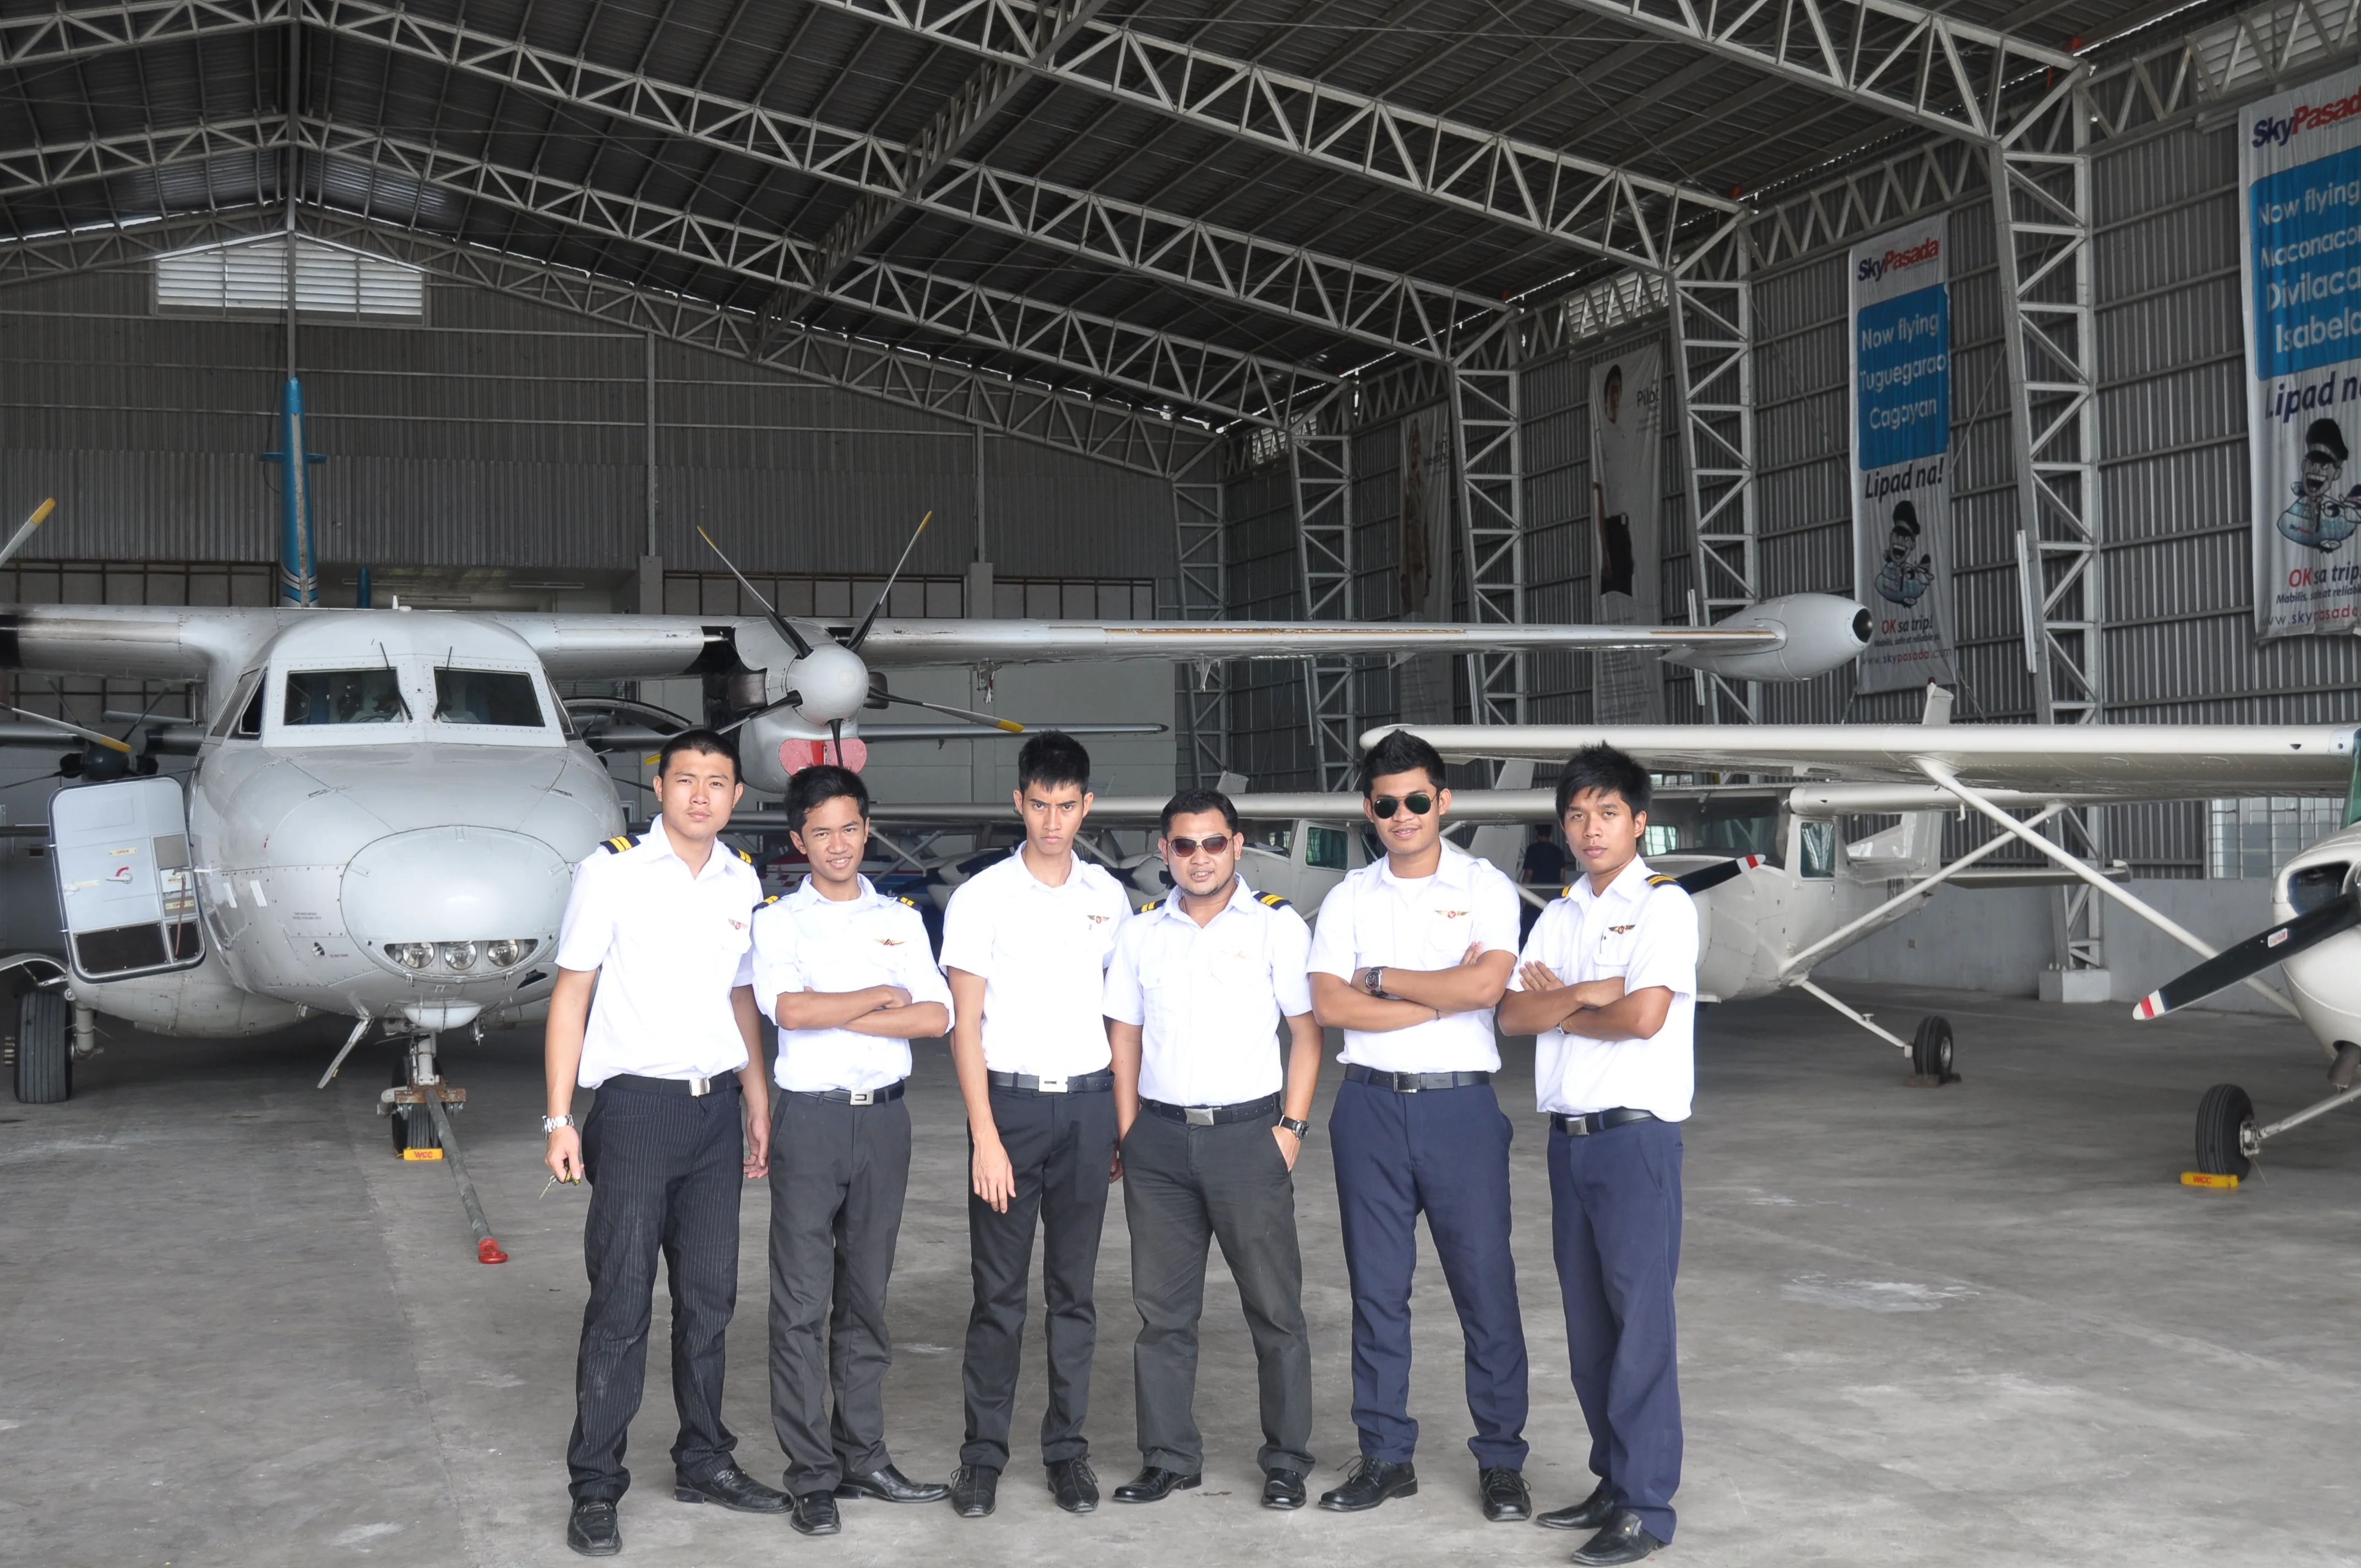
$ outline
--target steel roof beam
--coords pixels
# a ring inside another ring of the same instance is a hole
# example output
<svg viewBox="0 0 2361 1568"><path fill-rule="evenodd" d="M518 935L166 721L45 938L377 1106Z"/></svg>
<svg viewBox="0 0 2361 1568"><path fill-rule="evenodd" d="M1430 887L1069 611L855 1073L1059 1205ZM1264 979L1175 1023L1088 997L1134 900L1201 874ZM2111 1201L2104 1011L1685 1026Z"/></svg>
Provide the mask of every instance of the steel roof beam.
<svg viewBox="0 0 2361 1568"><path fill-rule="evenodd" d="M20 69L117 52L151 44L253 30L287 23L294 0L117 0L113 4L88 5L56 5L49 10L0 17L0 67Z"/></svg>
<svg viewBox="0 0 2361 1568"><path fill-rule="evenodd" d="M245 119L211 122L192 127L167 129L146 128L113 136L86 137L18 149L0 149L0 199L21 194L44 193L82 181L147 173L159 169L281 150L287 146L286 115L277 114Z"/></svg>

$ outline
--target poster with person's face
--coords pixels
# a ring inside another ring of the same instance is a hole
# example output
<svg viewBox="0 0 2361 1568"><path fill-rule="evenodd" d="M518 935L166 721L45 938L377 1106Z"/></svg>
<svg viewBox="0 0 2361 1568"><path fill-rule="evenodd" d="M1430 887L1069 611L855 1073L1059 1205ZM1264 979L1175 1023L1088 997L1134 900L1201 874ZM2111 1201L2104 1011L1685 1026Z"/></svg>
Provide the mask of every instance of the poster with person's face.
<svg viewBox="0 0 2361 1568"><path fill-rule="evenodd" d="M1599 620L1608 624L1662 624L1660 517L1664 425L1661 348L1647 344L1592 364L1589 396L1591 509ZM1602 724L1656 724L1664 722L1663 671L1656 657L1641 652L1610 652L1596 654L1593 721Z"/></svg>
<svg viewBox="0 0 2361 1568"><path fill-rule="evenodd" d="M2249 374L2249 434L2257 638L2355 631L2361 603L2361 546L2347 546L2361 521L2361 476L2351 467L2352 444L2361 439L2361 71L2350 71L2249 106L2241 117L2242 258Z"/></svg>
<svg viewBox="0 0 2361 1568"><path fill-rule="evenodd" d="M1857 666L1861 692L1883 692L1955 681L1950 561L1948 220L1939 216L1855 245L1850 267L1856 594L1872 613L1872 636Z"/></svg>

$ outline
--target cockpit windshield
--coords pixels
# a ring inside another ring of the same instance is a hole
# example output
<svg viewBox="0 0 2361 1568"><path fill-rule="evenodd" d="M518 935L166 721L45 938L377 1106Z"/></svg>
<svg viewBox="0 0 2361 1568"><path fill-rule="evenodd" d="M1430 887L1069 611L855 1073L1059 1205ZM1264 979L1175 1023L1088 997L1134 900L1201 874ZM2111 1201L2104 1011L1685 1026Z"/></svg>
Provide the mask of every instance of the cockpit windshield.
<svg viewBox="0 0 2361 1568"><path fill-rule="evenodd" d="M290 726L313 726L406 722L411 718L401 695L399 676L390 666L351 670L291 670L287 675L283 723Z"/></svg>
<svg viewBox="0 0 2361 1568"><path fill-rule="evenodd" d="M435 718L440 722L518 728L543 728L544 720L531 676L522 673L465 669L445 666L434 670L436 693Z"/></svg>

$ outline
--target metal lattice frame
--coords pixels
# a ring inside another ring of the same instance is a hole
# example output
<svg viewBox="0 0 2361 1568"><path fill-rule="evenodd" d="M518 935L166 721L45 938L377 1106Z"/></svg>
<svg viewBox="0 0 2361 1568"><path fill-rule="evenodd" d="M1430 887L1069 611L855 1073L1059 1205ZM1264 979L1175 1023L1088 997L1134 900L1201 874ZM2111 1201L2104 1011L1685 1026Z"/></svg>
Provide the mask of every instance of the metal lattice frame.
<svg viewBox="0 0 2361 1568"><path fill-rule="evenodd" d="M1473 622L1521 624L1526 620L1527 564L1522 450L1521 381L1518 334L1504 330L1479 345L1479 352L1454 365L1449 377L1451 430L1460 499L1461 551L1466 572L1466 616ZM1520 652L1467 654L1465 661L1472 723L1521 724L1529 718L1529 659Z"/></svg>
<svg viewBox="0 0 2361 1568"><path fill-rule="evenodd" d="M1227 615L1228 603L1223 478L1217 448L1209 448L1197 464L1172 480L1179 617L1191 620L1216 620ZM1228 768L1227 706L1229 664L1223 661L1201 660L1180 666L1183 762L1181 773L1208 786Z"/></svg>
<svg viewBox="0 0 2361 1568"><path fill-rule="evenodd" d="M1693 590L1698 613L1711 624L1761 598L1759 566L1752 302L1747 247L1733 244L1705 254L1667 280L1679 425L1691 534ZM1699 684L1709 722L1720 722L1726 698L1742 721L1760 717L1760 683L1747 682L1741 689L1716 674Z"/></svg>
<svg viewBox="0 0 2361 1568"><path fill-rule="evenodd" d="M1351 433L1345 397L1336 395L1309 408L1290 422L1285 433L1295 519L1303 620L1353 620ZM1357 752L1357 729L1352 707L1353 659L1324 655L1303 660L1307 723L1322 789L1335 790L1349 786Z"/></svg>

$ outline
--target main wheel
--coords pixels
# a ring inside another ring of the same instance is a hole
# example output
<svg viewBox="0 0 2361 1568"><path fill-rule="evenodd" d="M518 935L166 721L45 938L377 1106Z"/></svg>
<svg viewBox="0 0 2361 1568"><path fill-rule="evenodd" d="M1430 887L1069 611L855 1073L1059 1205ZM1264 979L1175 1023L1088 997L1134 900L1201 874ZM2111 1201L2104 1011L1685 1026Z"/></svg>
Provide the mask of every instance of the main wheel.
<svg viewBox="0 0 2361 1568"><path fill-rule="evenodd" d="M2195 1148L2197 1168L2202 1173L2246 1178L2253 1168L2246 1138L2254 1125L2254 1110L2248 1094L2235 1084L2218 1084L2209 1089L2202 1098L2197 1117Z"/></svg>
<svg viewBox="0 0 2361 1568"><path fill-rule="evenodd" d="M24 1103L53 1103L65 1102L71 1096L72 1058L70 1047L71 1012L69 999L59 990L37 989L23 994L18 1007L17 1039L13 1087L16 1100Z"/></svg>
<svg viewBox="0 0 2361 1568"><path fill-rule="evenodd" d="M1921 1020L1915 1036L1912 1049L1913 1073L1942 1082L1954 1075L1954 1046L1952 1030L1947 1020L1939 1016L1929 1016Z"/></svg>
<svg viewBox="0 0 2361 1568"><path fill-rule="evenodd" d="M389 1107L391 1147L398 1157L407 1149L432 1149L440 1147L439 1139L430 1113L423 1105ZM398 1058L392 1069L391 1087L404 1088L409 1083L409 1059L406 1053Z"/></svg>

